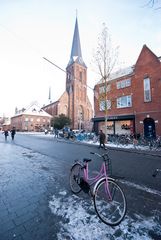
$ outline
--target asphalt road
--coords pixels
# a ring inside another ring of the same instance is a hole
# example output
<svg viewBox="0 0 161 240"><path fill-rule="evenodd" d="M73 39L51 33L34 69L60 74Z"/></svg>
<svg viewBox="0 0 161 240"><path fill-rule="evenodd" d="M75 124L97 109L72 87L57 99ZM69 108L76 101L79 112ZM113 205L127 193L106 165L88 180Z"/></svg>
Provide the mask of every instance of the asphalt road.
<svg viewBox="0 0 161 240"><path fill-rule="evenodd" d="M96 217L91 201L88 196L81 194L77 196L72 195L69 186L69 174L71 166L75 159L82 159L85 157L91 157L90 152L104 153L104 150L100 150L95 146L56 139L52 137L31 135L16 134L14 142L9 139L5 144L4 140L4 136L0 135L1 158L4 156L1 166L0 176L1 196L0 202L1 211L0 218L4 223L0 229L0 240L15 239L40 239L47 240L58 239L67 239L80 240L87 239L91 240L98 239L154 239L158 240L161 239L161 176L154 179L152 173L154 169L161 166L161 158L155 154L150 154L146 152L136 152L124 149L108 149L109 155L112 162L112 170L113 176L117 177L120 185L123 187L126 195L128 207L127 215L125 219L119 226L114 229L105 225ZM100 159L94 158L90 166L91 171L96 171L101 163ZM17 202L15 192L19 195L20 202ZM27 201L24 205L24 195L26 196ZM8 219L10 223L7 228ZM90 234L92 229L94 234ZM20 204L21 208L16 207ZM27 217L30 211L30 217Z"/></svg>

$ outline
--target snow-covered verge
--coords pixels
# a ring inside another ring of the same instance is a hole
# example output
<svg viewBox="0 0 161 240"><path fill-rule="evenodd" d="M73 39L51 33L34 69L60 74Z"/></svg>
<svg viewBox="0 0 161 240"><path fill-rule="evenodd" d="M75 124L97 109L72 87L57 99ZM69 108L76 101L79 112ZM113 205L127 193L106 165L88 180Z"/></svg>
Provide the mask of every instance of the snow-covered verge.
<svg viewBox="0 0 161 240"><path fill-rule="evenodd" d="M159 224L156 220L156 217L146 218L143 216L135 214L134 218L129 217L127 214L125 218L119 226L113 227L108 226L101 222L95 213L92 201L85 199L75 195L67 196L67 191L60 191L58 196L53 195L52 200L49 202L49 206L52 212L55 216L59 216L62 221L59 222L60 226L60 230L57 236L58 240L66 239L75 240L99 240L97 239L106 240L121 240L125 239L136 240L149 240L154 239L150 236L150 232L156 232L157 236L161 236L161 230Z"/></svg>
<svg viewBox="0 0 161 240"><path fill-rule="evenodd" d="M161 151L161 148L155 149L154 150L152 149L150 150L148 146L135 146L132 144L123 145L119 144L115 144L111 142L108 142L106 145L106 147L118 148L131 149L142 150L155 152L153 151ZM62 140L64 139L60 137L58 138L59 139L55 138L54 134L46 134L45 136L44 132L20 132L17 134L23 134L34 135L38 137L42 137L51 139L56 140ZM99 142L97 141L89 140L91 141L83 140L81 141L75 140L76 142L85 143L83 144L99 145ZM65 140L69 141L73 141L71 140L65 139Z"/></svg>

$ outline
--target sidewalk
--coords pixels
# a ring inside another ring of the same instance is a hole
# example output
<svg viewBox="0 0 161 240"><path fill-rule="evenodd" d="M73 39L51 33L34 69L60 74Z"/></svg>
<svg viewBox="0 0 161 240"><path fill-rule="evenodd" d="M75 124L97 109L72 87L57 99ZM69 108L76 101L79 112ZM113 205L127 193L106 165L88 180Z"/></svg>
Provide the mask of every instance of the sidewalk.
<svg viewBox="0 0 161 240"><path fill-rule="evenodd" d="M56 239L53 234L57 231L54 228L54 219L48 206L49 198L52 194L53 188L52 190L51 181L53 184L53 172L48 171L48 167L51 163L51 159L42 155L20 147L15 145L12 143L4 143L0 142L0 240L39 240L41 239L46 240L51 238L52 239ZM45 160L45 166L42 165Z"/></svg>

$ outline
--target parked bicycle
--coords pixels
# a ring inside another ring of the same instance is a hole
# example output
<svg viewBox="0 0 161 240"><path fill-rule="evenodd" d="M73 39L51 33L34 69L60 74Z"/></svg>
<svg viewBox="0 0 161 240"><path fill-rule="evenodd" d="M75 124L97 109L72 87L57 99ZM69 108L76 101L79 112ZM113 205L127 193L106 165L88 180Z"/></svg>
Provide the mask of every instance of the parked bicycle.
<svg viewBox="0 0 161 240"><path fill-rule="evenodd" d="M109 172L111 168L111 162L109 157L107 153L101 155L97 153L92 152L90 153L97 156L103 160L99 173L93 177L89 176L89 163L93 159L84 158L82 162L78 161L72 166L70 174L70 186L73 193L79 193L82 189L86 193L90 193L93 199L94 203L94 207L97 214L100 219L106 224L111 226L115 226L119 224L123 220L125 216L127 207L125 195L122 189L117 182L113 178L109 177Z"/></svg>

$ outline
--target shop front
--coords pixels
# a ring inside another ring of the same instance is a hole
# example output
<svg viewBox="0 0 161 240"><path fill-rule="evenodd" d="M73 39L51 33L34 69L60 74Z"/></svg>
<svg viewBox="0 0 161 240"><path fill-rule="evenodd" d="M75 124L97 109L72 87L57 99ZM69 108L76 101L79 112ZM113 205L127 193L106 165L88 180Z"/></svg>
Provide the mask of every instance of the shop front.
<svg viewBox="0 0 161 240"><path fill-rule="evenodd" d="M133 115L128 115L124 116L110 116L108 117L106 123L104 117L97 117L93 118L94 126L94 133L95 131L97 135L100 129L101 129L105 132L107 127L107 134L110 135L130 135L135 133L135 116Z"/></svg>

